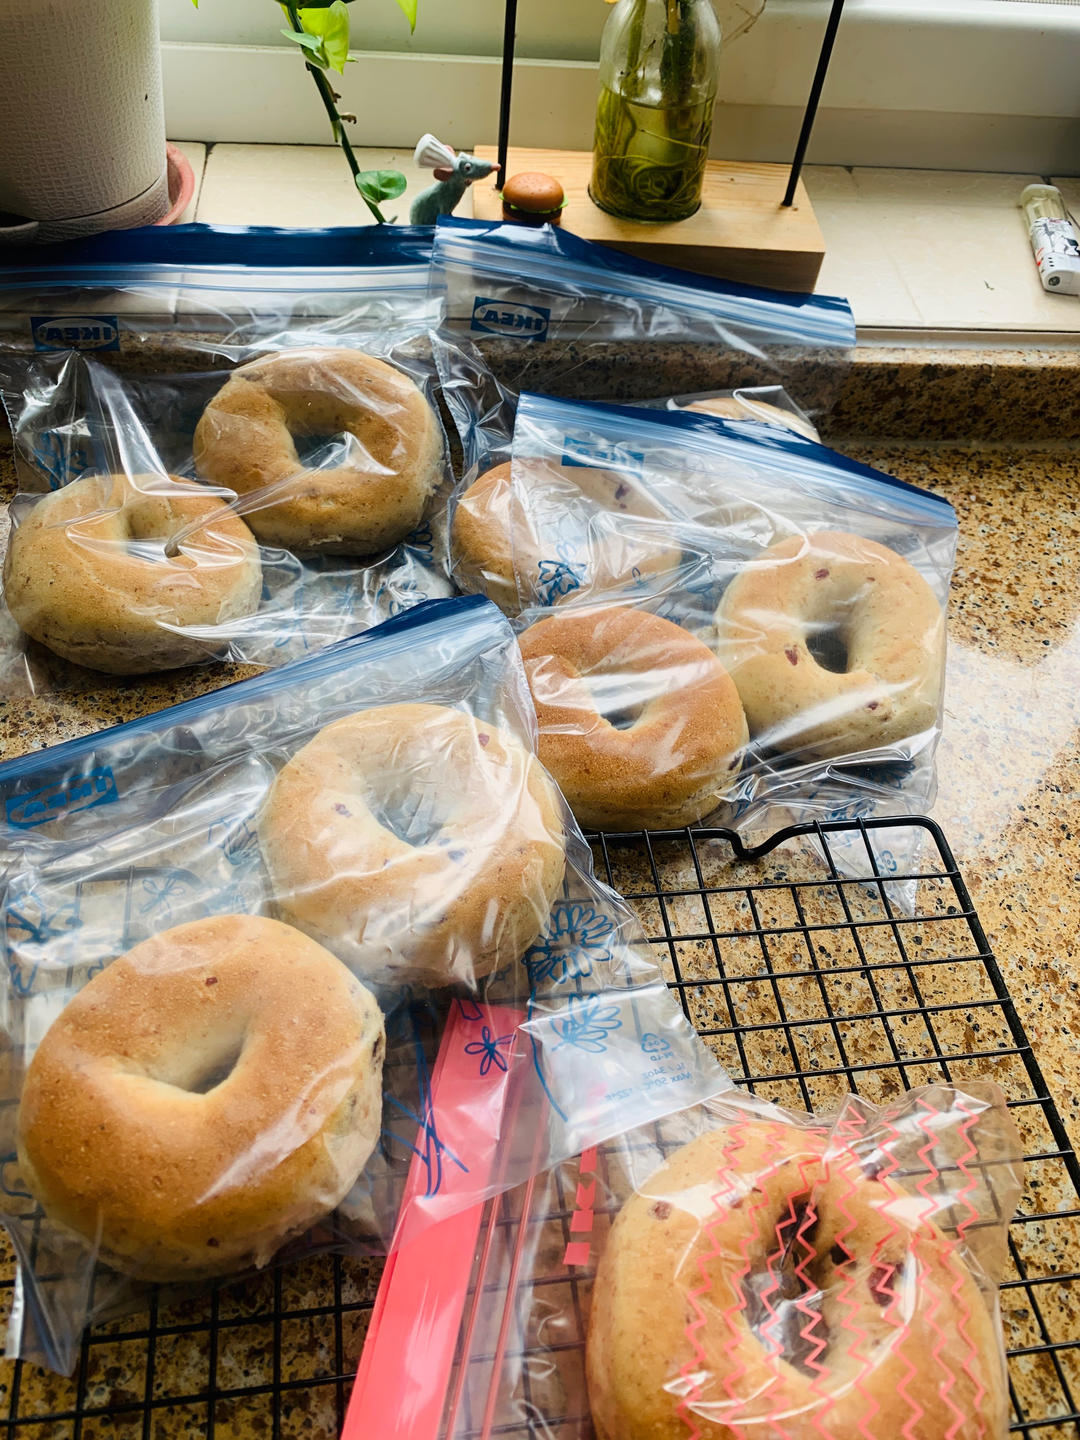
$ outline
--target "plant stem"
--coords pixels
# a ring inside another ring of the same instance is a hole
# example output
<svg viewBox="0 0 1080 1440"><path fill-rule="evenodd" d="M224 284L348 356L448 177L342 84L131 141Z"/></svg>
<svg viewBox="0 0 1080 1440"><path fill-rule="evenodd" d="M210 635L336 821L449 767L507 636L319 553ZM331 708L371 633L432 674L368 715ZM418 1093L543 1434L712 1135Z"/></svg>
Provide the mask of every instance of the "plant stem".
<svg viewBox="0 0 1080 1440"><path fill-rule="evenodd" d="M660 67L662 88L667 101L681 105L689 102L693 81L693 68L696 20L693 14L693 0L667 0L669 27L664 36ZM675 29L669 28L672 14L675 18Z"/></svg>
<svg viewBox="0 0 1080 1440"><path fill-rule="evenodd" d="M628 98L635 98L642 89L643 72L641 65L641 58L646 0L639 0L628 25L626 64L621 92Z"/></svg>
<svg viewBox="0 0 1080 1440"><path fill-rule="evenodd" d="M305 61L306 68L312 77L331 123L332 131L337 142L342 150L355 182L360 172L360 167L345 131L344 125L334 97L332 88L324 72L318 67ZM302 34L304 30L298 14L298 5L286 2L285 9L294 32ZM371 201L357 187L357 192L377 222L383 224L388 223L378 205Z"/></svg>

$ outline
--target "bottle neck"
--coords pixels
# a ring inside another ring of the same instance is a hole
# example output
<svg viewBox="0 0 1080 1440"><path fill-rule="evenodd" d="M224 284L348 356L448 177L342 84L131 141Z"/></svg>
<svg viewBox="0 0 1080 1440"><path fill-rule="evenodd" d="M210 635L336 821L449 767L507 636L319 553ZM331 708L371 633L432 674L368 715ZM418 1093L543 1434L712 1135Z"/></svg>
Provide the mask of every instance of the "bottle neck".
<svg viewBox="0 0 1080 1440"><path fill-rule="evenodd" d="M602 86L651 105L680 105L705 103L714 99L721 38L711 0L620 0L606 22L601 48L600 69Z"/></svg>

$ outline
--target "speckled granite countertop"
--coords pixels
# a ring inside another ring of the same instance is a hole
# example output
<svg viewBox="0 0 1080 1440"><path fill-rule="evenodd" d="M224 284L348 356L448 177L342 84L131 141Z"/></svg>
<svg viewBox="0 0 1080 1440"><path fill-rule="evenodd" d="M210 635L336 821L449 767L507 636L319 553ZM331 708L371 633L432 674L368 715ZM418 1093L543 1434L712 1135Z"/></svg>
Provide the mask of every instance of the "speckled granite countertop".
<svg viewBox="0 0 1080 1440"><path fill-rule="evenodd" d="M846 452L943 495L956 506L961 527L949 618L949 648L943 741L938 753L939 795L931 813L941 824L955 852L1016 1004L1073 1139L1080 1138L1080 816L1077 806L1080 748L1080 452L1070 455L1011 449L931 449L847 443Z"/></svg>
<svg viewBox="0 0 1080 1440"><path fill-rule="evenodd" d="M939 754L940 793L933 812L949 837L1051 1090L1073 1138L1080 1138L1080 968L1076 935L1080 920L1080 814L1076 802L1080 754L1080 450L1056 443L1072 434L1072 421L1051 430L1052 444L1029 445L1030 421L1017 426L1025 444L996 440L976 444L911 442L909 419L892 428L905 439L849 438L863 418L869 430L887 392L899 417L905 414L899 370L886 376L879 362L863 406L849 398L843 410L844 451L948 497L960 515L960 546L951 607L945 734ZM131 1317L110 1327L116 1337L94 1346L79 1376L68 1380L0 1363L0 1417L18 1416L17 1435L53 1440L202 1435L212 1414L214 1436L332 1436L343 1386L331 1377L349 1373L361 1346L379 1270L373 1262L318 1263L301 1271L286 1271L151 1316L159 1333L149 1365L145 1317ZM118 682L91 693L0 700L0 754L10 756L132 717L241 676L237 667L214 667L163 680ZM291 1391L296 1404L275 1411L268 1388L315 1375L328 1376L325 1385ZM999 417L1009 402L1007 389L978 402L983 415ZM76 1421L75 1404L118 1407L115 1416ZM146 1432L140 1406L146 1396L178 1401L159 1406ZM212 1347L204 1324L212 1317L225 1326ZM947 434L956 431L955 396L947 402ZM1072 362L1070 403L1080 405ZM974 352L980 376L993 360ZM231 1393L207 1407L206 1391ZM921 409L929 430L934 406Z"/></svg>

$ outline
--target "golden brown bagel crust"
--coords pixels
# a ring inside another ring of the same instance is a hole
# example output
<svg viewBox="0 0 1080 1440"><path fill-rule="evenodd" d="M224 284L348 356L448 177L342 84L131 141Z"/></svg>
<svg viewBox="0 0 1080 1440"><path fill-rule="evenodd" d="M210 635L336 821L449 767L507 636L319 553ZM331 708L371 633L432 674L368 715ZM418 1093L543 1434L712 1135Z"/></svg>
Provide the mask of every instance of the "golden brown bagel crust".
<svg viewBox="0 0 1080 1440"><path fill-rule="evenodd" d="M744 399L734 393L730 395L709 396L692 401L680 407L688 411L713 415L721 418L745 421L754 421L789 430L815 441L821 440L818 432L811 422L799 415L767 402Z"/></svg>
<svg viewBox="0 0 1080 1440"><path fill-rule="evenodd" d="M769 747L827 757L891 745L937 724L944 670L945 617L927 581L901 556L874 541L841 532L822 531L791 537L769 547L730 583L717 612L718 654L739 688L752 736ZM820 627L838 628L846 644L847 668L842 674L822 667L806 644Z"/></svg>
<svg viewBox="0 0 1080 1440"><path fill-rule="evenodd" d="M538 460L514 461L514 483L508 461L480 475L457 500L451 528L451 547L461 586L485 594L509 614L534 603L558 603L571 593L576 600L595 592L632 583L637 577L676 569L682 550L638 532L624 536L608 532L599 543L587 534L583 524L561 544L554 542L546 516L538 528L527 490L573 486L589 510L653 519L663 518L663 511L639 488L616 473L595 467L561 467ZM547 588L555 564L564 562L567 584ZM544 510L565 512L566 504L545 502Z"/></svg>
<svg viewBox="0 0 1080 1440"><path fill-rule="evenodd" d="M280 916L324 943L364 977L429 984L468 983L520 958L542 929L565 872L565 841L558 794L535 757L510 735L457 710L427 703L370 708L329 725L293 756L278 775L258 819L258 833ZM390 824L409 830L413 839L402 839Z"/></svg>
<svg viewBox="0 0 1080 1440"><path fill-rule="evenodd" d="M539 720L539 758L557 782L582 826L607 830L678 827L699 820L713 809L739 771L748 735L737 687L709 648L678 625L629 606L599 610L561 611L526 629L518 639ZM618 729L599 712L589 681L604 689L604 676L615 680L620 693L606 709L642 707L633 725Z"/></svg>
<svg viewBox="0 0 1080 1440"><path fill-rule="evenodd" d="M282 1243L334 1209L352 1186L376 1143L381 1119L381 1072L385 1042L382 1015L372 995L335 958L306 936L272 919L230 914L185 924L154 936L107 965L73 998L49 1028L28 1069L17 1122L21 1173L51 1219L101 1244L101 1254L113 1267L147 1279L172 1280L213 1275L267 1262Z"/></svg>
<svg viewBox="0 0 1080 1440"><path fill-rule="evenodd" d="M259 606L262 579L258 548L246 524L221 498L190 482L158 475L87 475L40 499L11 536L3 591L13 617L25 632L63 658L111 674L134 674L172 668L207 660L224 648L223 643L177 633L168 627L216 626L254 613Z"/></svg>
<svg viewBox="0 0 1080 1440"><path fill-rule="evenodd" d="M843 1440L862 1435L912 1436L914 1440L994 1440L1005 1433L1007 1410L998 1338L992 1314L953 1242L901 1191L866 1177L854 1156L788 1124L742 1122L709 1133L677 1151L624 1205L610 1231L593 1288L586 1359L591 1412L600 1440L744 1440L748 1434L798 1440ZM809 1339L799 1364L791 1337L801 1329ZM817 1290L816 1304L796 1310L797 1298Z"/></svg>
<svg viewBox="0 0 1080 1440"><path fill-rule="evenodd" d="M197 473L244 496L277 483L279 496L244 512L260 541L299 553L373 554L397 544L420 522L428 499L441 479L443 456L441 428L434 412L413 379L385 362L352 349L306 348L279 352L238 368L208 404L194 434L194 453ZM345 464L312 470L299 461L293 437L334 437L353 437Z"/></svg>

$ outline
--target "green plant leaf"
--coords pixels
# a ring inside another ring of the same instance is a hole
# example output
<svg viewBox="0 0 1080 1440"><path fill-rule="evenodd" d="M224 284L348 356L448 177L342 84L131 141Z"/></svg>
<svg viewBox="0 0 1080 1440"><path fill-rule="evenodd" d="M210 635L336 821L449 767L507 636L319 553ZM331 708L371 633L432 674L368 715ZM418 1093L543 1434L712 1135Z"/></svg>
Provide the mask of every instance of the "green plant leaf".
<svg viewBox="0 0 1080 1440"><path fill-rule="evenodd" d="M318 37L303 33L296 32L290 29L283 28L281 32L284 36L309 52L315 63L321 64L325 68L328 62L322 42Z"/></svg>
<svg viewBox="0 0 1080 1440"><path fill-rule="evenodd" d="M418 0L396 0L396 2L410 24L410 32L414 32L416 27L418 7Z"/></svg>
<svg viewBox="0 0 1080 1440"><path fill-rule="evenodd" d="M355 178L356 187L364 198L376 205L385 200L396 198L404 192L407 183L406 178L402 173L391 170L369 170L358 173Z"/></svg>
<svg viewBox="0 0 1080 1440"><path fill-rule="evenodd" d="M318 37L323 53L330 68L342 73L348 59L349 41L349 12L343 0L335 0L328 8L310 7L300 8L297 13L306 33L310 36Z"/></svg>

